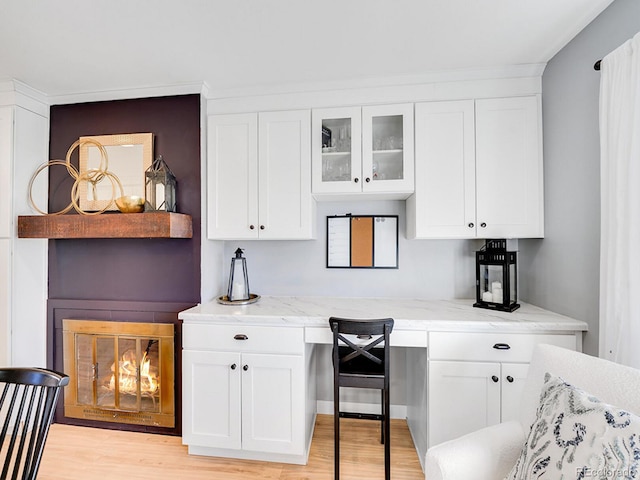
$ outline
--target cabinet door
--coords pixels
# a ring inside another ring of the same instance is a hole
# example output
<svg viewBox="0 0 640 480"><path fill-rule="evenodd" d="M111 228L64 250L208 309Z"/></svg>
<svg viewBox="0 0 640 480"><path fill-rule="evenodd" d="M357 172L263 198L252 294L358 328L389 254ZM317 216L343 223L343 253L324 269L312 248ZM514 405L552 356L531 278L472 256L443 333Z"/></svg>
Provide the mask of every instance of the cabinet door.
<svg viewBox="0 0 640 480"><path fill-rule="evenodd" d="M0 238L0 364L5 365L11 365L11 320L12 316L11 307L11 263L11 239Z"/></svg>
<svg viewBox="0 0 640 480"><path fill-rule="evenodd" d="M243 450L289 454L304 454L305 434L305 397L304 364L301 356L255 354L244 354L242 360L242 424Z"/></svg>
<svg viewBox="0 0 640 480"><path fill-rule="evenodd" d="M258 199L257 114L238 114L236 115L213 115L208 117L208 163L207 185L208 197L208 239L258 239Z"/></svg>
<svg viewBox="0 0 640 480"><path fill-rule="evenodd" d="M183 444L231 449L241 449L241 367L240 354L236 353L183 350Z"/></svg>
<svg viewBox="0 0 640 480"><path fill-rule="evenodd" d="M429 447L485 427L500 422L500 363L468 362L430 361L428 368L428 443Z"/></svg>
<svg viewBox="0 0 640 480"><path fill-rule="evenodd" d="M522 394L529 367L529 364L502 364L501 386L501 422L519 419L519 414Z"/></svg>
<svg viewBox="0 0 640 480"><path fill-rule="evenodd" d="M13 136L13 107L8 106L0 107L0 189L3 199L0 203L0 238L9 238L11 235L11 214L13 194L12 185L12 170L11 166L12 162Z"/></svg>
<svg viewBox="0 0 640 480"><path fill-rule="evenodd" d="M475 191L475 137L474 104L473 100L420 103L415 106L416 157L415 168L415 195L407 201L408 218L407 222L409 238L474 238L476 233L475 208L476 204Z"/></svg>
<svg viewBox="0 0 640 480"><path fill-rule="evenodd" d="M484 238L519 237L543 237L543 186L540 100L539 96L476 100L476 188L478 235Z"/></svg>
<svg viewBox="0 0 640 480"><path fill-rule="evenodd" d="M331 193L354 193L362 191L361 117L361 107L347 107L345 108L322 109L312 110L312 190L314 194Z"/></svg>
<svg viewBox="0 0 640 480"><path fill-rule="evenodd" d="M397 105L370 106L362 108L362 190L366 192L405 193L410 194L414 192L414 179L413 104L401 104Z"/></svg>
<svg viewBox="0 0 640 480"><path fill-rule="evenodd" d="M259 237L265 239L310 239L314 237L315 216L314 201L311 195L311 119L309 110L259 113L258 169L259 173Z"/></svg>

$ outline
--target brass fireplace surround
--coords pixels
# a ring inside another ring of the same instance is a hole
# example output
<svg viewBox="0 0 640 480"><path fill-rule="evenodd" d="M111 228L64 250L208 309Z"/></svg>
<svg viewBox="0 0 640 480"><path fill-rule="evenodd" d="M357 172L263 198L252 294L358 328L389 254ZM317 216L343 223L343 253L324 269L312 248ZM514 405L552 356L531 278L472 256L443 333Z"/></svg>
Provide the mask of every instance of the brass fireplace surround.
<svg viewBox="0 0 640 480"><path fill-rule="evenodd" d="M165 427L175 427L174 340L174 324L63 319L63 330L64 371L70 376L70 382L64 393L64 416L96 421Z"/></svg>

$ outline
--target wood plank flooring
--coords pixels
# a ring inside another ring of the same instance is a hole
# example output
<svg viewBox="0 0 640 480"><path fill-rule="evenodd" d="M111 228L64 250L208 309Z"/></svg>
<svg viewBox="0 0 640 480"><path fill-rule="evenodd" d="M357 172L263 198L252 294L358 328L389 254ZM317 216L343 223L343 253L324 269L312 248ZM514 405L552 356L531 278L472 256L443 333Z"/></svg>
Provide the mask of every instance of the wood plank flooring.
<svg viewBox="0 0 640 480"><path fill-rule="evenodd" d="M38 480L165 480L333 480L333 417L329 415L318 415L309 460L306 466L187 455L187 447L182 445L180 437L117 431L57 424L52 425L38 476ZM379 443L380 431L378 422L348 419L343 419L341 425L341 480L375 480L384 478L384 459L383 446ZM423 475L405 420L392 420L391 437L392 480L424 480Z"/></svg>

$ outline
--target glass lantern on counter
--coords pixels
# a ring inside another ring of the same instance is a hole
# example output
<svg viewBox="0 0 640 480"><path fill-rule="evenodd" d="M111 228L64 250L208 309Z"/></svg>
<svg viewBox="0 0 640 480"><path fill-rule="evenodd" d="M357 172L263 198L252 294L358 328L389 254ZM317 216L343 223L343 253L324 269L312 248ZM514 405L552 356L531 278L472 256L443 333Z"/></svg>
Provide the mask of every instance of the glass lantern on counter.
<svg viewBox="0 0 640 480"><path fill-rule="evenodd" d="M472 306L476 307L511 312L520 307L517 301L517 252L507 250L507 239L486 240L485 244L476 254L476 303Z"/></svg>
<svg viewBox="0 0 640 480"><path fill-rule="evenodd" d="M229 279L227 297L228 301L235 302L246 301L250 299L249 283L247 269L246 258L242 256L243 251L240 247L235 252L235 257L232 258Z"/></svg>
<svg viewBox="0 0 640 480"><path fill-rule="evenodd" d="M176 212L176 190L177 182L175 176L166 163L160 154L145 172L145 178L146 210L157 211Z"/></svg>

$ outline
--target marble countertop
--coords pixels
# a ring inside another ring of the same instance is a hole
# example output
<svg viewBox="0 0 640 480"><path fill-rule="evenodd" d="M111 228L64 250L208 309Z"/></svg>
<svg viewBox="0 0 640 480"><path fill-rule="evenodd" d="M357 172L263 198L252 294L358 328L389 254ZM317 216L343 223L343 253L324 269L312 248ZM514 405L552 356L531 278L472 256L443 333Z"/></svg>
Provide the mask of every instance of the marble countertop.
<svg viewBox="0 0 640 480"><path fill-rule="evenodd" d="M223 305L214 300L180 312L178 317L187 323L246 324L280 326L328 327L328 318L332 316L352 318L375 318L392 317L395 321L394 329L405 330L449 331L514 331L528 332L587 331L589 326L584 322L521 302L521 307L513 312L503 312L473 307L474 299L436 300L385 298L299 297L262 296L256 303L245 305Z"/></svg>

